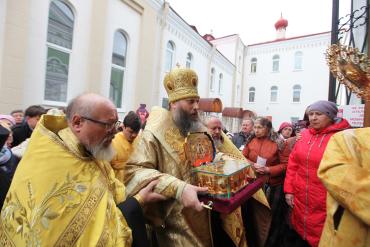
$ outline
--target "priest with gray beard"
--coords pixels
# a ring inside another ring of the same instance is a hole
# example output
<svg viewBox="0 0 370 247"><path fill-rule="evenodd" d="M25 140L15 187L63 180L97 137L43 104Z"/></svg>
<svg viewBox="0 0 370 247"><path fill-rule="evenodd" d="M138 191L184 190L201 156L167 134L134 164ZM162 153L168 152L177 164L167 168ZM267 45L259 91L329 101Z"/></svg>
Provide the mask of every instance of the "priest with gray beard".
<svg viewBox="0 0 370 247"><path fill-rule="evenodd" d="M208 131L212 138L214 142L216 149L219 149L222 145L224 143L224 139L222 135L222 124L221 120L218 117L212 116L206 120L206 124Z"/></svg>
<svg viewBox="0 0 370 247"><path fill-rule="evenodd" d="M125 167L125 183L128 196L133 195L152 180L158 179L159 183L155 187L154 191L168 198L167 200L150 205L145 208L145 215L154 240L154 245L163 246L246 246L245 232L240 211L223 216L221 221L218 225L220 230L216 233L212 227L210 211L206 210L198 199L197 192L204 192L208 189L191 185L192 165L185 157L184 148L185 139L189 131L206 131L198 116L199 102L199 97L197 88L198 82L197 74L191 69L176 68L166 75L163 82L169 98L169 110L158 107L152 108L146 126L134 151L128 160Z"/></svg>

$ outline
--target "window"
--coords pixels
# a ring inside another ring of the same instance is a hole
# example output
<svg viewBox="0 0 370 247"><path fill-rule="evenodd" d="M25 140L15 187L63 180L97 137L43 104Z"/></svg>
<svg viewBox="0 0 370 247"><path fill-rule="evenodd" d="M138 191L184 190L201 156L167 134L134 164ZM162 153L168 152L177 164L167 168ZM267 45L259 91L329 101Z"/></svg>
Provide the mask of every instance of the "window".
<svg viewBox="0 0 370 247"><path fill-rule="evenodd" d="M280 59L279 55L274 55L272 61L273 59L273 72L278 72L279 70L279 59Z"/></svg>
<svg viewBox="0 0 370 247"><path fill-rule="evenodd" d="M249 90L249 102L255 102L255 88L254 87L250 87Z"/></svg>
<svg viewBox="0 0 370 247"><path fill-rule="evenodd" d="M291 117L291 123L297 123L299 121L299 117Z"/></svg>
<svg viewBox="0 0 370 247"><path fill-rule="evenodd" d="M293 102L300 102L301 86L299 85L294 85L293 88Z"/></svg>
<svg viewBox="0 0 370 247"><path fill-rule="evenodd" d="M303 53L301 51L297 51L296 53L295 51L294 60L294 70L302 70L303 57Z"/></svg>
<svg viewBox="0 0 370 247"><path fill-rule="evenodd" d="M278 94L278 87L276 86L272 86L270 90L270 102L277 102Z"/></svg>
<svg viewBox="0 0 370 247"><path fill-rule="evenodd" d="M219 75L219 84L218 93L221 94L222 92L223 86L223 82L222 84L223 80L223 75L221 72Z"/></svg>
<svg viewBox="0 0 370 247"><path fill-rule="evenodd" d="M189 52L188 54L187 52L186 64L186 68L191 68L193 57L193 55Z"/></svg>
<svg viewBox="0 0 370 247"><path fill-rule="evenodd" d="M67 102L68 80L68 76L70 59L70 55L72 51L73 32L74 20L74 15L70 7L62 1L56 0L50 1L49 10L47 40L47 52L46 73L45 82L44 99L49 101L60 102Z"/></svg>
<svg viewBox="0 0 370 247"><path fill-rule="evenodd" d="M256 73L257 67L257 58L252 58L251 61L251 65L250 72L252 73Z"/></svg>
<svg viewBox="0 0 370 247"><path fill-rule="evenodd" d="M213 93L214 89L215 75L215 69L213 68L211 69L210 82L210 91L212 91Z"/></svg>
<svg viewBox="0 0 370 247"><path fill-rule="evenodd" d="M167 72L171 71L173 64L173 60L175 49L175 45L172 41L168 41L166 49L165 66L166 73Z"/></svg>
<svg viewBox="0 0 370 247"><path fill-rule="evenodd" d="M120 31L116 31L114 35L113 48L112 59L111 72L110 85L109 96L112 101L118 109L122 107L122 103L123 85L125 76L127 45L127 40L124 34Z"/></svg>

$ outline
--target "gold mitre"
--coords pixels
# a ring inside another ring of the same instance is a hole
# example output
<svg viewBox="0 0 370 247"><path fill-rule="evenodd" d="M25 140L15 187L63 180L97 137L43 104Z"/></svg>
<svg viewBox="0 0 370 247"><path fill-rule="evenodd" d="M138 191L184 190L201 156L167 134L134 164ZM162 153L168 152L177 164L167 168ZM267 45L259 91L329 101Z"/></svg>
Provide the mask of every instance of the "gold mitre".
<svg viewBox="0 0 370 247"><path fill-rule="evenodd" d="M175 68L169 72L165 77L163 82L169 98L169 103L174 102L182 99L194 97L199 97L197 88L198 82L198 77L194 70L182 68Z"/></svg>

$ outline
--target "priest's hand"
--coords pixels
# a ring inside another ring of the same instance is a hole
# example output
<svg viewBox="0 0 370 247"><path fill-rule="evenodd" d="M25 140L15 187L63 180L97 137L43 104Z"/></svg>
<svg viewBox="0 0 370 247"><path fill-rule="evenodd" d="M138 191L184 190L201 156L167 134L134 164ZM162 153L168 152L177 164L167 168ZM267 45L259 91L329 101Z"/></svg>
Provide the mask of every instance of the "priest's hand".
<svg viewBox="0 0 370 247"><path fill-rule="evenodd" d="M135 197L139 202L142 206L148 203L155 202L168 199L166 197L160 194L153 191L156 185L158 184L159 180L155 180L151 182L147 185L147 186L140 190L138 194L137 195L137 199L135 195Z"/></svg>
<svg viewBox="0 0 370 247"><path fill-rule="evenodd" d="M205 192L209 189L205 187L198 187L193 185L187 184L184 188L181 198L181 202L184 207L191 208L197 211L201 211L203 209L202 204L199 200L198 197L198 192Z"/></svg>

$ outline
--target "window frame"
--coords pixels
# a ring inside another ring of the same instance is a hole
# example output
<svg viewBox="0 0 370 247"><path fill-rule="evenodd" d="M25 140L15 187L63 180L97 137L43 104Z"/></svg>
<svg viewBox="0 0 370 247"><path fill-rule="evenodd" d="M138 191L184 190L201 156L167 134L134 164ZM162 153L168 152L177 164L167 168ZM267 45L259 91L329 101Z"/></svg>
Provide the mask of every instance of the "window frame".
<svg viewBox="0 0 370 247"><path fill-rule="evenodd" d="M292 103L301 103L301 99L302 87L300 84L295 84L292 88ZM294 101L295 97L294 97L296 92L299 92L299 99L298 101Z"/></svg>
<svg viewBox="0 0 370 247"><path fill-rule="evenodd" d="M296 51L294 54L294 71L298 71L303 70L303 52L301 51ZM297 66L298 65L300 66Z"/></svg>
<svg viewBox="0 0 370 247"><path fill-rule="evenodd" d="M190 68L188 69L192 68L193 58L193 56L191 52L188 52L186 58L186 68Z"/></svg>
<svg viewBox="0 0 370 247"><path fill-rule="evenodd" d="M270 103L277 103L278 101L278 86L273 85L273 86L270 87ZM276 99L274 101L273 98L273 93L277 94L276 95Z"/></svg>
<svg viewBox="0 0 370 247"><path fill-rule="evenodd" d="M211 68L210 79L210 84L209 88L211 92L214 92L215 90L215 79L216 71L214 67Z"/></svg>
<svg viewBox="0 0 370 247"><path fill-rule="evenodd" d="M121 111L124 107L124 97L125 81L127 70L127 58L129 43L128 35L125 31L121 29L117 29L113 34L113 40L112 53L110 67L110 71L108 95L109 99L113 102L119 111ZM124 53L125 51L124 58L124 66L117 64L113 63L114 50L115 42L115 37L116 33L121 34L125 41L125 46ZM122 77L121 86L121 96L119 100L120 100L120 106L116 105L115 98L114 100L111 96L112 80L112 73L113 69L121 71L123 75Z"/></svg>
<svg viewBox="0 0 370 247"><path fill-rule="evenodd" d="M255 87L249 87L248 92L248 103L255 103L256 101L256 91ZM253 101L251 101L251 92L253 95Z"/></svg>
<svg viewBox="0 0 370 247"><path fill-rule="evenodd" d="M164 70L165 68L165 73L167 73L171 71L174 65L174 60L176 48L176 44L172 40L168 40L166 44L165 55L165 63ZM171 53L171 58L170 65L167 60L168 58L168 54ZM171 51L168 46L169 44L171 45L173 49ZM168 66L169 64L170 68L168 68Z"/></svg>
<svg viewBox="0 0 370 247"><path fill-rule="evenodd" d="M43 104L47 105L62 106L66 106L69 99L68 94L69 96L70 82L70 67L72 58L73 50L74 37L75 37L74 33L75 29L76 14L75 10L72 5L68 2L63 0L53 0L49 2L48 11L47 26L46 43L45 47L46 47L45 67L44 77L43 92L43 96L42 100ZM66 82L65 80L66 85L65 100L61 101L46 99L46 93L48 74L49 53L49 49L52 49L64 53L68 56L68 64L67 69L68 69L66 77L67 77ZM66 6L71 13L73 17L72 24L71 37L71 41L70 48L59 45L50 41L49 40L49 35L51 7L54 2L58 2Z"/></svg>
<svg viewBox="0 0 370 247"><path fill-rule="evenodd" d="M272 60L272 72L276 72L275 73L280 71L280 56L278 54L274 54L276 55L273 55Z"/></svg>
<svg viewBox="0 0 370 247"><path fill-rule="evenodd" d="M255 57L254 56L251 60L250 73L253 74L257 73L257 65L258 59Z"/></svg>
<svg viewBox="0 0 370 247"><path fill-rule="evenodd" d="M222 95L223 81L223 73L220 73L218 78L219 80L218 87L218 91L219 95Z"/></svg>

